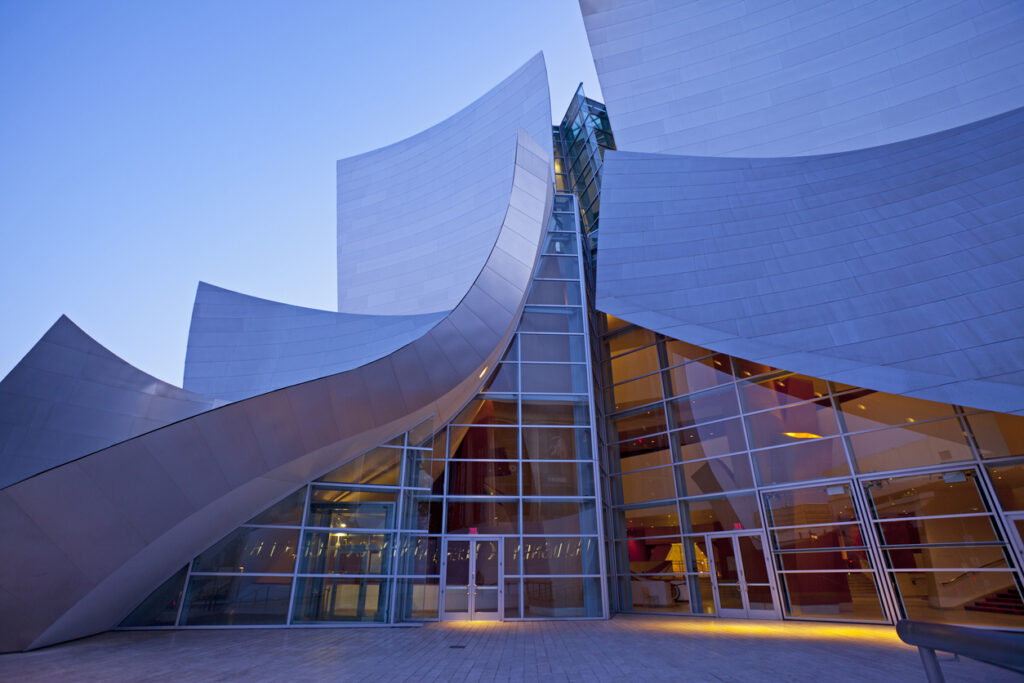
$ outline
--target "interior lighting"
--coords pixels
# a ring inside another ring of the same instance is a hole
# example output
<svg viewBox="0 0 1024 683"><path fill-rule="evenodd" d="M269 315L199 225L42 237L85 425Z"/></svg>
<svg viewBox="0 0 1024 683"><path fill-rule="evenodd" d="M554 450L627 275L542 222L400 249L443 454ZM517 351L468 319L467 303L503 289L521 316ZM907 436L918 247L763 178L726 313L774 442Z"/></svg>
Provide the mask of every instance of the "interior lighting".
<svg viewBox="0 0 1024 683"><path fill-rule="evenodd" d="M824 438L820 435L808 432L784 432L783 434L792 438L799 439L817 439Z"/></svg>

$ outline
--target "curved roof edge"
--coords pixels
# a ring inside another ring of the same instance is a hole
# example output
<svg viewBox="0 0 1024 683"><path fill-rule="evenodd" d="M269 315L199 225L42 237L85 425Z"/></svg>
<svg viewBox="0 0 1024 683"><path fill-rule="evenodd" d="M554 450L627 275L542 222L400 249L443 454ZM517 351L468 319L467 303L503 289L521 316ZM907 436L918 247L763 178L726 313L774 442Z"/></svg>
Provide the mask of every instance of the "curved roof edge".
<svg viewBox="0 0 1024 683"><path fill-rule="evenodd" d="M227 400L234 401L354 368L382 357L419 337L445 317L445 312L403 316L347 314L296 306L251 296L200 282L196 294L189 332L183 384L189 390Z"/></svg>
<svg viewBox="0 0 1024 683"><path fill-rule="evenodd" d="M598 309L667 335L724 353L793 371L876 390L1007 413L1024 414L1024 235L1019 228L1024 212L1024 108L979 122L903 142L831 155L761 159L687 157L611 151L605 156L597 292Z"/></svg>
<svg viewBox="0 0 1024 683"><path fill-rule="evenodd" d="M451 117L405 140L337 162L338 310L346 313L384 315L409 315L450 311L464 296L489 255L508 202L519 128L538 141L550 137L551 111L545 61L540 52L509 77Z"/></svg>
<svg viewBox="0 0 1024 683"><path fill-rule="evenodd" d="M4 487L113 444L208 410L224 402L174 386L151 376L128 363L97 342L63 314L0 383L0 488Z"/></svg>
<svg viewBox="0 0 1024 683"><path fill-rule="evenodd" d="M478 391L487 372L500 359L520 317L551 213L553 194L550 146L540 146L520 130L512 191L496 242L469 291L448 316L421 337L385 357L355 369L232 403L140 436L47 471L0 491L0 527L20 552L0 554L0 652L37 648L111 629L173 571L234 528L289 492L434 414L437 425L446 422Z"/></svg>

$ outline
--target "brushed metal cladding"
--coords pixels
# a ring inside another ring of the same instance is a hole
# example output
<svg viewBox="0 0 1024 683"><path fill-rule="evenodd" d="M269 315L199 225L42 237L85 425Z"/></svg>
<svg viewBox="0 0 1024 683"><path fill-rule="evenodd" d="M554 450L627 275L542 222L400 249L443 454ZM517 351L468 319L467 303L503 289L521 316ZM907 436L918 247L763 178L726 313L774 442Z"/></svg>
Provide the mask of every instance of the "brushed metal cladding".
<svg viewBox="0 0 1024 683"><path fill-rule="evenodd" d="M1024 4L1018 0L823 0L811 3L800 0L681 0L670 2L615 0L580 0L585 26L619 150L709 156L773 157L835 152L880 145L952 128L1024 106Z"/></svg>
<svg viewBox="0 0 1024 683"><path fill-rule="evenodd" d="M347 314L295 306L250 296L201 282L197 290L189 333L184 375L185 389L231 401L239 400L294 384L345 371L383 357L419 337L445 317L444 312L402 316Z"/></svg>
<svg viewBox="0 0 1024 683"><path fill-rule="evenodd" d="M520 129L508 203L490 254L466 296L451 313L424 335L383 358L354 369L232 403L170 425L46 471L0 491L0 532L19 551L0 554L0 651L31 649L111 629L176 568L272 503L347 460L433 415L437 424L444 424L477 392L514 334L551 212L553 193L549 144L539 145ZM516 235L532 240L534 252L529 264L504 250L505 236L514 221ZM407 382L408 367L423 369ZM489 303L515 300L514 307Z"/></svg>
<svg viewBox="0 0 1024 683"><path fill-rule="evenodd" d="M534 140L550 139L551 113L544 57L540 52L517 71L467 107L433 127L392 145L337 162L338 310L345 313L384 315L408 315L450 311L463 298L489 255L508 204L518 128L523 128Z"/></svg>
<svg viewBox="0 0 1024 683"><path fill-rule="evenodd" d="M173 386L141 371L106 349L65 316L61 316L0 383L0 488L129 438L210 409L224 402Z"/></svg>
<svg viewBox="0 0 1024 683"><path fill-rule="evenodd" d="M765 159L714 158L608 152L605 159L597 285L598 309L682 340L769 365L871 389L1009 413L1024 414L1024 147L1024 108L973 124L912 140L835 155Z"/></svg>

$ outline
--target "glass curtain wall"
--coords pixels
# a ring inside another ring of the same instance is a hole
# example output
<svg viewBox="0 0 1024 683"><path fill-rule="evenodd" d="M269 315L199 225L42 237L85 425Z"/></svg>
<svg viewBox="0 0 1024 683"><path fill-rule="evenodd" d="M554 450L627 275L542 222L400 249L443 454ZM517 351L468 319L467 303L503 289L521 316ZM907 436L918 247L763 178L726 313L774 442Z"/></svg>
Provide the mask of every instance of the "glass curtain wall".
<svg viewBox="0 0 1024 683"><path fill-rule="evenodd" d="M600 379L608 411L610 490L618 607L623 610L733 615L733 610L798 618L889 622L904 615L912 619L995 627L1024 628L1019 533L1024 517L1024 418L892 395L804 376L719 354L607 317ZM732 575L738 571L748 578L743 586Z"/></svg>
<svg viewBox="0 0 1024 683"><path fill-rule="evenodd" d="M607 617L604 562L592 392L592 337L581 274L579 216L572 194L556 194L553 214L519 326L505 354L485 380L482 392L469 402L451 422L437 430L428 422L370 451L292 493L220 540L163 584L126 619L121 627L183 626L267 626L394 622L438 619L445 610L445 565L465 564L466 557L446 557L466 550L474 536L488 541L472 546L480 553L502 553L502 562L481 558L500 568L502 619L596 618Z"/></svg>

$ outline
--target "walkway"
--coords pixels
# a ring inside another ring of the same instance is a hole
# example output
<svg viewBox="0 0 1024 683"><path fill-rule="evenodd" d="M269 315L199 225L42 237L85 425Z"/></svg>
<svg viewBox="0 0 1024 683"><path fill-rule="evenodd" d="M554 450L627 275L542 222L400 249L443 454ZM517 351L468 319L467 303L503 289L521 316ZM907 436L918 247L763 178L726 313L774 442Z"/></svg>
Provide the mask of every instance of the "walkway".
<svg viewBox="0 0 1024 683"><path fill-rule="evenodd" d="M926 681L916 650L900 643L891 627L621 615L610 621L432 624L417 628L274 629L179 631L113 632L29 653L0 655L0 681L209 681L428 681L701 681L809 681L815 683L849 681ZM1023 681L1024 677L968 660L953 662L943 655L943 669L948 681Z"/></svg>

